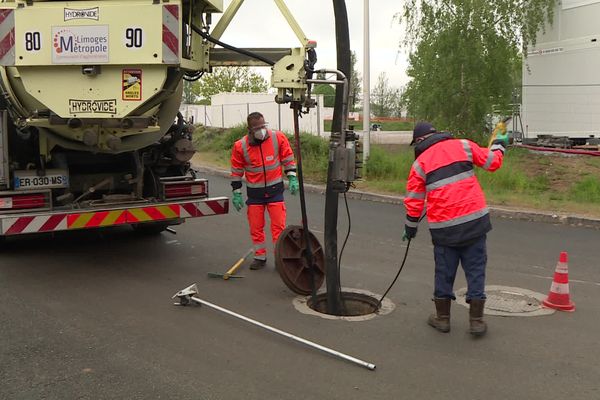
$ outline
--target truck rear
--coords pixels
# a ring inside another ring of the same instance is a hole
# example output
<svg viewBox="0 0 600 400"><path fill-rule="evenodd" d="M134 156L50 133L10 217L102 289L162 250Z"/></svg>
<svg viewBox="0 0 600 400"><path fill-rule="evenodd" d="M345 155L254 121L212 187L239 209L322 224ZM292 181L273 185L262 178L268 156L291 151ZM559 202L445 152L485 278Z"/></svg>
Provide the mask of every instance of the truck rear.
<svg viewBox="0 0 600 400"><path fill-rule="evenodd" d="M209 69L206 44L191 31L191 21L200 21L212 12L222 12L222 0L210 1L173 0L167 1L134 0L122 1L5 1L0 3L0 170L0 236L102 227L128 224L142 230L161 231L188 218L225 214L229 206L227 197L209 197L209 184L191 166L190 161L194 153L192 131L179 112L184 78L195 77Z"/></svg>

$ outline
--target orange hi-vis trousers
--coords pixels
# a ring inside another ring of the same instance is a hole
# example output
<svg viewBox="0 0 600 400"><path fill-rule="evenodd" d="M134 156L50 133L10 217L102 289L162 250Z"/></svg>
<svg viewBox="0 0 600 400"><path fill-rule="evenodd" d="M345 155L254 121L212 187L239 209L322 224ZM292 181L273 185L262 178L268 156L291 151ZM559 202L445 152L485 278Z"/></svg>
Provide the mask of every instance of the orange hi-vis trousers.
<svg viewBox="0 0 600 400"><path fill-rule="evenodd" d="M273 244L277 241L278 237L285 228L286 222L286 207L284 202L275 202L263 204L250 204L247 209L247 213L251 236L254 247L254 259L265 260L267 255L264 229L265 225L265 211L268 211L271 224L271 232Z"/></svg>

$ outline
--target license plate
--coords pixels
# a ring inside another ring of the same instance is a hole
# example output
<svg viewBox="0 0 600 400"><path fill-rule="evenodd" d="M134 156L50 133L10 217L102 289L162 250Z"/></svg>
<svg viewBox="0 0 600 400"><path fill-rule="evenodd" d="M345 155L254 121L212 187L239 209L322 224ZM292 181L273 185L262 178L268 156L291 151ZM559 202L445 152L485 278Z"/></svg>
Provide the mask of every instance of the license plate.
<svg viewBox="0 0 600 400"><path fill-rule="evenodd" d="M57 170L46 170L44 176L39 176L36 171L27 170L25 171L15 171L13 181L15 190L45 189L50 188L67 188L69 185L69 178L67 170Z"/></svg>

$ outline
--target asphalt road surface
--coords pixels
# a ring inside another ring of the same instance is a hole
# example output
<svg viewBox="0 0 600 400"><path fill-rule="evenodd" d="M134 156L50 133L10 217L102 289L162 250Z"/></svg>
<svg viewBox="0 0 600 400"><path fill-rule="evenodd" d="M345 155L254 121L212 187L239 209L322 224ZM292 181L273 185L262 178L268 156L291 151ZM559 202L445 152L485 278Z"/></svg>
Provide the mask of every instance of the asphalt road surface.
<svg viewBox="0 0 600 400"><path fill-rule="evenodd" d="M454 304L451 333L442 335L425 324L432 307L433 256L429 233L423 225L411 247L407 266L389 296L397 307L392 313L362 322L331 320L299 313L292 305L294 294L286 288L275 271L272 256L265 271L240 271L246 278L227 281L207 278L207 271L223 272L251 247L244 214L233 211L230 215L191 220L176 228L178 233L144 237L124 228L107 231L92 231L12 240L0 251L0 399L498 399L600 399L600 299L599 231L581 228L496 219L488 240L488 284L512 286L547 294L560 251L568 251L572 294L578 310L541 317L488 317L489 334L477 341L467 335L467 309ZM401 240L404 210L399 206L351 200L353 232L343 258L342 285L382 293L394 277L405 248ZM171 295L197 281L201 298L302 337L378 365L373 372L293 342L206 307L173 307ZM307 194L310 228L322 239L324 196ZM288 195L288 224L300 222L298 199ZM211 178L212 195L230 194L228 183L221 178ZM343 205L340 201L340 239L344 235L347 224ZM459 274L455 288L465 287L464 278Z"/></svg>

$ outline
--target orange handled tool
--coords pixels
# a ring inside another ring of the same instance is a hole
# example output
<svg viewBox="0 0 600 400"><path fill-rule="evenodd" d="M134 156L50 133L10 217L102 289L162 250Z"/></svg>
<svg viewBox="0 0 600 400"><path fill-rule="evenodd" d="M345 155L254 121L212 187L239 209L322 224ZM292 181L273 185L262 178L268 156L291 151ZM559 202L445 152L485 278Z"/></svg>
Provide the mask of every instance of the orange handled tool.
<svg viewBox="0 0 600 400"><path fill-rule="evenodd" d="M253 247L246 252L243 257L238 260L228 271L223 274L219 273L209 272L208 275L209 277L220 278L227 280L230 278L243 278L240 276L234 276L235 272L239 269L248 256L254 252L254 251Z"/></svg>

